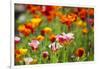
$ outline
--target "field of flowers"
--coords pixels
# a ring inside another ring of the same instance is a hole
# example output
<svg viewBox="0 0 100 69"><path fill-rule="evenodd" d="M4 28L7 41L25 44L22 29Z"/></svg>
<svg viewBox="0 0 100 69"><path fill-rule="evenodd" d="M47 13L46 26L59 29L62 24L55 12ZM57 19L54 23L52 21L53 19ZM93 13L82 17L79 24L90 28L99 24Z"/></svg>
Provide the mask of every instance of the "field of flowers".
<svg viewBox="0 0 100 69"><path fill-rule="evenodd" d="M41 5L23 4L15 4L15 26L15 40L14 38L15 46L15 57L15 65L24 65L41 64L58 63L73 62L92 61L94 60L94 9L92 8L76 7L58 6L51 6Z"/></svg>

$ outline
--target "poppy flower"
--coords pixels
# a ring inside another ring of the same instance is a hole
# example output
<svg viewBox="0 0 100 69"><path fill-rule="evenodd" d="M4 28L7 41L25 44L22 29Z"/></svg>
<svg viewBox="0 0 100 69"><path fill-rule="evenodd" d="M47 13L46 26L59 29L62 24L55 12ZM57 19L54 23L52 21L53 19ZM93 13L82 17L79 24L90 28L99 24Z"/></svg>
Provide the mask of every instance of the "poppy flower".
<svg viewBox="0 0 100 69"><path fill-rule="evenodd" d="M41 35L50 34L51 34L52 30L50 27L46 27L41 31Z"/></svg>
<svg viewBox="0 0 100 69"><path fill-rule="evenodd" d="M27 49L22 48L18 49L21 55L25 55L27 53L28 49Z"/></svg>
<svg viewBox="0 0 100 69"><path fill-rule="evenodd" d="M70 33L67 34L63 33L61 34L56 36L56 42L57 40L60 44L65 46L66 45L70 44L74 38L74 34Z"/></svg>
<svg viewBox="0 0 100 69"><path fill-rule="evenodd" d="M41 18L34 18L30 21L32 22L32 26L33 28L37 28L40 24L42 20Z"/></svg>
<svg viewBox="0 0 100 69"><path fill-rule="evenodd" d="M42 10L43 8L42 13L46 16L52 15L50 13L50 11L54 11L54 7L52 6L43 6L42 8Z"/></svg>
<svg viewBox="0 0 100 69"><path fill-rule="evenodd" d="M85 49L83 48L78 48L75 53L76 56L78 57L82 57L85 53Z"/></svg>
<svg viewBox="0 0 100 69"><path fill-rule="evenodd" d="M19 50L16 50L15 52L16 58L19 58L21 55Z"/></svg>
<svg viewBox="0 0 100 69"><path fill-rule="evenodd" d="M33 33L35 32L35 31L33 27L31 22L27 23L26 22L25 27L26 29L30 29L32 34Z"/></svg>
<svg viewBox="0 0 100 69"><path fill-rule="evenodd" d="M39 10L40 7L36 5L30 5L30 4L26 6L27 10L31 13L33 14L38 10Z"/></svg>
<svg viewBox="0 0 100 69"><path fill-rule="evenodd" d="M87 34L88 33L88 29L87 28L83 28L82 30L83 34Z"/></svg>
<svg viewBox="0 0 100 69"><path fill-rule="evenodd" d="M22 31L23 33L25 29L25 25L23 24L18 26L18 31L22 33Z"/></svg>
<svg viewBox="0 0 100 69"><path fill-rule="evenodd" d="M94 10L95 9L91 8L89 10L88 8L87 14L90 16L94 16Z"/></svg>
<svg viewBox="0 0 100 69"><path fill-rule="evenodd" d="M91 27L92 25L93 27L94 21L94 19L92 18L88 18L87 21Z"/></svg>
<svg viewBox="0 0 100 69"><path fill-rule="evenodd" d="M70 31L70 28L73 21L77 20L77 15L73 13L67 15L63 15L60 17L60 21L68 27L68 31Z"/></svg>
<svg viewBox="0 0 100 69"><path fill-rule="evenodd" d="M19 51L20 50L16 50L15 53L15 58L16 62L24 61L22 60L24 59L20 56L22 56Z"/></svg>
<svg viewBox="0 0 100 69"><path fill-rule="evenodd" d="M15 52L15 56L17 57L15 57L17 62L18 62L22 60L21 56L27 55L26 54L28 50L26 49L20 48L21 49L17 49Z"/></svg>
<svg viewBox="0 0 100 69"><path fill-rule="evenodd" d="M86 22L81 20L82 19L78 19L76 22L76 25L79 27L83 28L87 26L87 23Z"/></svg>
<svg viewBox="0 0 100 69"><path fill-rule="evenodd" d="M15 43L19 43L21 39L20 37L16 36L15 39Z"/></svg>
<svg viewBox="0 0 100 69"><path fill-rule="evenodd" d="M27 44L31 47L33 51L37 51L39 44L40 44L38 40L33 40L29 43Z"/></svg>
<svg viewBox="0 0 100 69"><path fill-rule="evenodd" d="M77 20L77 15L73 13L71 13L67 15L67 18L72 22L76 20Z"/></svg>
<svg viewBox="0 0 100 69"><path fill-rule="evenodd" d="M43 51L42 53L42 57L45 59L47 59L49 55L48 51Z"/></svg>
<svg viewBox="0 0 100 69"><path fill-rule="evenodd" d="M34 59L30 57L26 57L23 59L26 65L29 65L33 60Z"/></svg>
<svg viewBox="0 0 100 69"><path fill-rule="evenodd" d="M23 25L19 25L18 27L18 31L26 36L27 36L33 31L29 28L26 28L24 24Z"/></svg>
<svg viewBox="0 0 100 69"><path fill-rule="evenodd" d="M81 8L83 9L80 9L79 14L78 14L82 20L86 20L85 19L87 15L87 10L85 8Z"/></svg>
<svg viewBox="0 0 100 69"><path fill-rule="evenodd" d="M40 35L36 38L38 41L43 41L44 40L44 36Z"/></svg>
<svg viewBox="0 0 100 69"><path fill-rule="evenodd" d="M64 24L66 21L66 17L67 19L66 15L61 15L60 17L60 21Z"/></svg>
<svg viewBox="0 0 100 69"><path fill-rule="evenodd" d="M49 22L53 20L56 16L56 13L59 8L60 10L60 7L56 6L43 6L42 11L41 11L44 16L46 16L46 17Z"/></svg>
<svg viewBox="0 0 100 69"><path fill-rule="evenodd" d="M62 47L59 43L54 42L50 44L49 47L52 51L52 52L56 52L58 49Z"/></svg>
<svg viewBox="0 0 100 69"><path fill-rule="evenodd" d="M27 28L32 29L33 27L32 28L32 23L28 22L30 23L26 23L25 26Z"/></svg>
<svg viewBox="0 0 100 69"><path fill-rule="evenodd" d="M49 38L52 43L55 42L56 38L56 35L52 34L49 36Z"/></svg>
<svg viewBox="0 0 100 69"><path fill-rule="evenodd" d="M25 36L29 36L27 35L31 34L31 29L25 28L23 33Z"/></svg>

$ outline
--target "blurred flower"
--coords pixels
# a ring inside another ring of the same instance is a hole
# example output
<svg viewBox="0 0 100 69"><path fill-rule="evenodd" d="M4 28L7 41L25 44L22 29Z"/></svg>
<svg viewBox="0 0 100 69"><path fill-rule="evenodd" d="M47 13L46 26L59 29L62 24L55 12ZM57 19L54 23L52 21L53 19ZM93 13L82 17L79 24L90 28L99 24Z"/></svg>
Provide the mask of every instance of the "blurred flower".
<svg viewBox="0 0 100 69"><path fill-rule="evenodd" d="M15 52L16 57L16 61L18 61L22 60L21 56L26 55L26 54L28 50L27 49L19 48L21 49L17 49Z"/></svg>
<svg viewBox="0 0 100 69"><path fill-rule="evenodd" d="M85 53L85 49L83 48L79 48L75 51L75 55L78 57L82 57Z"/></svg>
<svg viewBox="0 0 100 69"><path fill-rule="evenodd" d="M61 17L63 15L62 12L58 11L56 12L56 16Z"/></svg>
<svg viewBox="0 0 100 69"><path fill-rule="evenodd" d="M41 22L43 20L40 18L34 18L30 21L33 23L36 23L37 24Z"/></svg>
<svg viewBox="0 0 100 69"><path fill-rule="evenodd" d="M27 36L31 33L31 29L25 28L24 32L22 33L26 36Z"/></svg>
<svg viewBox="0 0 100 69"><path fill-rule="evenodd" d="M67 34L63 33L61 35L57 35L56 38L56 42L57 40L60 44L65 46L66 45L70 44L74 38L74 34L70 33Z"/></svg>
<svg viewBox="0 0 100 69"><path fill-rule="evenodd" d="M25 24L25 27L31 29L33 29L32 24L33 23L29 22Z"/></svg>
<svg viewBox="0 0 100 69"><path fill-rule="evenodd" d="M30 21L32 22L32 26L33 28L37 28L40 24L42 20L41 18L34 18Z"/></svg>
<svg viewBox="0 0 100 69"><path fill-rule="evenodd" d="M86 22L81 20L82 19L80 19L76 21L76 25L79 27L83 28L87 26Z"/></svg>
<svg viewBox="0 0 100 69"><path fill-rule="evenodd" d="M19 57L15 57L15 62L19 62L23 61L23 58Z"/></svg>
<svg viewBox="0 0 100 69"><path fill-rule="evenodd" d="M56 35L52 34L49 36L50 41L53 42L56 40Z"/></svg>
<svg viewBox="0 0 100 69"><path fill-rule="evenodd" d="M33 61L29 63L32 64L37 64L38 63L38 59L37 58L33 58Z"/></svg>
<svg viewBox="0 0 100 69"><path fill-rule="evenodd" d="M15 58L16 62L18 62L22 61L21 55L19 50L16 50L15 53Z"/></svg>
<svg viewBox="0 0 100 69"><path fill-rule="evenodd" d="M16 58L19 58L21 55L19 50L16 50L15 52Z"/></svg>
<svg viewBox="0 0 100 69"><path fill-rule="evenodd" d="M94 19L92 18L88 18L87 21L90 26L93 26L94 22Z"/></svg>
<svg viewBox="0 0 100 69"><path fill-rule="evenodd" d="M81 8L78 14L83 21L86 17L87 15L87 9L83 8Z"/></svg>
<svg viewBox="0 0 100 69"><path fill-rule="evenodd" d="M31 29L25 27L25 25L20 25L18 26L18 30L21 34L22 33L26 36L27 36L31 33Z"/></svg>
<svg viewBox="0 0 100 69"><path fill-rule="evenodd" d="M19 51L21 55L25 55L27 53L28 49L20 48Z"/></svg>
<svg viewBox="0 0 100 69"><path fill-rule="evenodd" d="M76 20L77 19L77 15L73 13L71 13L67 15L67 18L72 22Z"/></svg>
<svg viewBox="0 0 100 69"><path fill-rule="evenodd" d="M76 24L78 27L82 27L83 25L82 26L83 22L82 20L78 20L77 19Z"/></svg>
<svg viewBox="0 0 100 69"><path fill-rule="evenodd" d="M18 31L26 36L27 36L35 31L33 30L31 24L30 23L26 23L26 24L19 25L18 27Z"/></svg>
<svg viewBox="0 0 100 69"><path fill-rule="evenodd" d="M87 34L88 33L88 29L87 28L83 28L82 30L83 34Z"/></svg>
<svg viewBox="0 0 100 69"><path fill-rule="evenodd" d="M74 39L74 34L73 33L69 33L65 34L63 31L62 35L71 40Z"/></svg>
<svg viewBox="0 0 100 69"><path fill-rule="evenodd" d="M42 6L42 11L41 11L44 16L46 16L46 17L48 21L52 21L56 16L57 9L58 10L62 7L54 6Z"/></svg>
<svg viewBox="0 0 100 69"><path fill-rule="evenodd" d="M50 47L52 51L55 52L60 48L63 47L58 43L54 42L50 44L49 47L49 49Z"/></svg>
<svg viewBox="0 0 100 69"><path fill-rule="evenodd" d="M60 17L60 21L63 23L65 23L67 21L66 16L67 15L61 15Z"/></svg>
<svg viewBox="0 0 100 69"><path fill-rule="evenodd" d="M16 36L15 37L15 43L19 43L21 39L20 37Z"/></svg>
<svg viewBox="0 0 100 69"><path fill-rule="evenodd" d="M89 8L87 11L87 14L90 16L94 16L94 9L93 8Z"/></svg>
<svg viewBox="0 0 100 69"><path fill-rule="evenodd" d="M69 13L71 14L65 15L60 16L60 21L68 27L68 31L69 31L72 23L74 21L77 19L77 15L73 13Z"/></svg>
<svg viewBox="0 0 100 69"><path fill-rule="evenodd" d="M45 59L47 59L49 55L48 51L43 51L42 53L42 57Z"/></svg>
<svg viewBox="0 0 100 69"><path fill-rule="evenodd" d="M18 31L22 33L22 31L23 33L25 29L25 25L23 24L18 26Z"/></svg>
<svg viewBox="0 0 100 69"><path fill-rule="evenodd" d="M38 41L43 41L44 40L44 36L40 35L36 38Z"/></svg>
<svg viewBox="0 0 100 69"><path fill-rule="evenodd" d="M35 31L33 27L31 22L27 23L25 25L26 28L31 30L31 33L34 33Z"/></svg>
<svg viewBox="0 0 100 69"><path fill-rule="evenodd" d="M27 10L31 13L33 14L40 9L40 6L34 5L29 4L28 6L27 4Z"/></svg>
<svg viewBox="0 0 100 69"><path fill-rule="evenodd" d="M26 9L25 5L21 4L16 4L15 7L15 11L20 12L24 12Z"/></svg>
<svg viewBox="0 0 100 69"><path fill-rule="evenodd" d="M38 40L32 40L31 43L28 43L29 46L31 46L33 51L36 51L38 48L39 43L40 44Z"/></svg>
<svg viewBox="0 0 100 69"><path fill-rule="evenodd" d="M78 14L79 12L79 8L78 7L74 7L73 9L73 13Z"/></svg>
<svg viewBox="0 0 100 69"><path fill-rule="evenodd" d="M33 58L29 57L25 57L24 60L25 64L28 65L33 61Z"/></svg>
<svg viewBox="0 0 100 69"><path fill-rule="evenodd" d="M41 35L50 34L52 31L52 29L48 27L46 27L41 31Z"/></svg>
<svg viewBox="0 0 100 69"><path fill-rule="evenodd" d="M25 23L26 19L26 18L25 14L21 14L18 18L18 21L21 23Z"/></svg>

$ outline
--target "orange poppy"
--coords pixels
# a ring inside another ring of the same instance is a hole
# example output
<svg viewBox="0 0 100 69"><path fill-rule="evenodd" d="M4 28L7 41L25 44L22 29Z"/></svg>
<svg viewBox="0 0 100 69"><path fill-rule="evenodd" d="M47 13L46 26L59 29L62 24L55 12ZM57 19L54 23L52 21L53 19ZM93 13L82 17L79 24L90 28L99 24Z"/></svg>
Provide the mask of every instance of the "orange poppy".
<svg viewBox="0 0 100 69"><path fill-rule="evenodd" d="M80 18L84 20L86 18L87 14L87 9L83 8L81 9L80 10L78 16L79 14Z"/></svg>
<svg viewBox="0 0 100 69"><path fill-rule="evenodd" d="M56 35L52 34L51 34L49 38L51 42L54 42L56 39Z"/></svg>
<svg viewBox="0 0 100 69"><path fill-rule="evenodd" d="M44 36L40 35L36 38L38 41L43 41L44 40Z"/></svg>
<svg viewBox="0 0 100 69"><path fill-rule="evenodd" d="M83 28L82 30L83 34L87 34L88 33L88 29L87 28Z"/></svg>
<svg viewBox="0 0 100 69"><path fill-rule="evenodd" d="M82 57L85 53L85 49L83 48L78 48L75 53L76 56L78 57Z"/></svg>
<svg viewBox="0 0 100 69"><path fill-rule="evenodd" d="M87 15L94 16L94 9L92 8L87 10L89 11L87 13L89 14Z"/></svg>

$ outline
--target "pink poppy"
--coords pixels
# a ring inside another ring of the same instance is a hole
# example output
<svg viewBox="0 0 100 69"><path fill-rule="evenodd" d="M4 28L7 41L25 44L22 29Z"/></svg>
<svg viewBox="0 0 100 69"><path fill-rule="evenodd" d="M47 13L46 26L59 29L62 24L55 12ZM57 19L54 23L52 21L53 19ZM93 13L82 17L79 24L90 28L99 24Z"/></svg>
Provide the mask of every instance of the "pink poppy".
<svg viewBox="0 0 100 69"><path fill-rule="evenodd" d="M53 52L54 52L58 50L58 49L62 47L59 43L53 42L53 43L49 45L49 49L50 47Z"/></svg>
<svg viewBox="0 0 100 69"><path fill-rule="evenodd" d="M56 36L56 42L57 40L60 44L64 44L69 42L74 39L74 34L70 33L67 34L63 33L61 34Z"/></svg>
<svg viewBox="0 0 100 69"><path fill-rule="evenodd" d="M37 50L39 45L40 44L38 40L32 40L30 44L29 42L28 45L32 47L32 50Z"/></svg>
<svg viewBox="0 0 100 69"><path fill-rule="evenodd" d="M15 37L15 43L19 43L21 39L20 37L16 36Z"/></svg>

